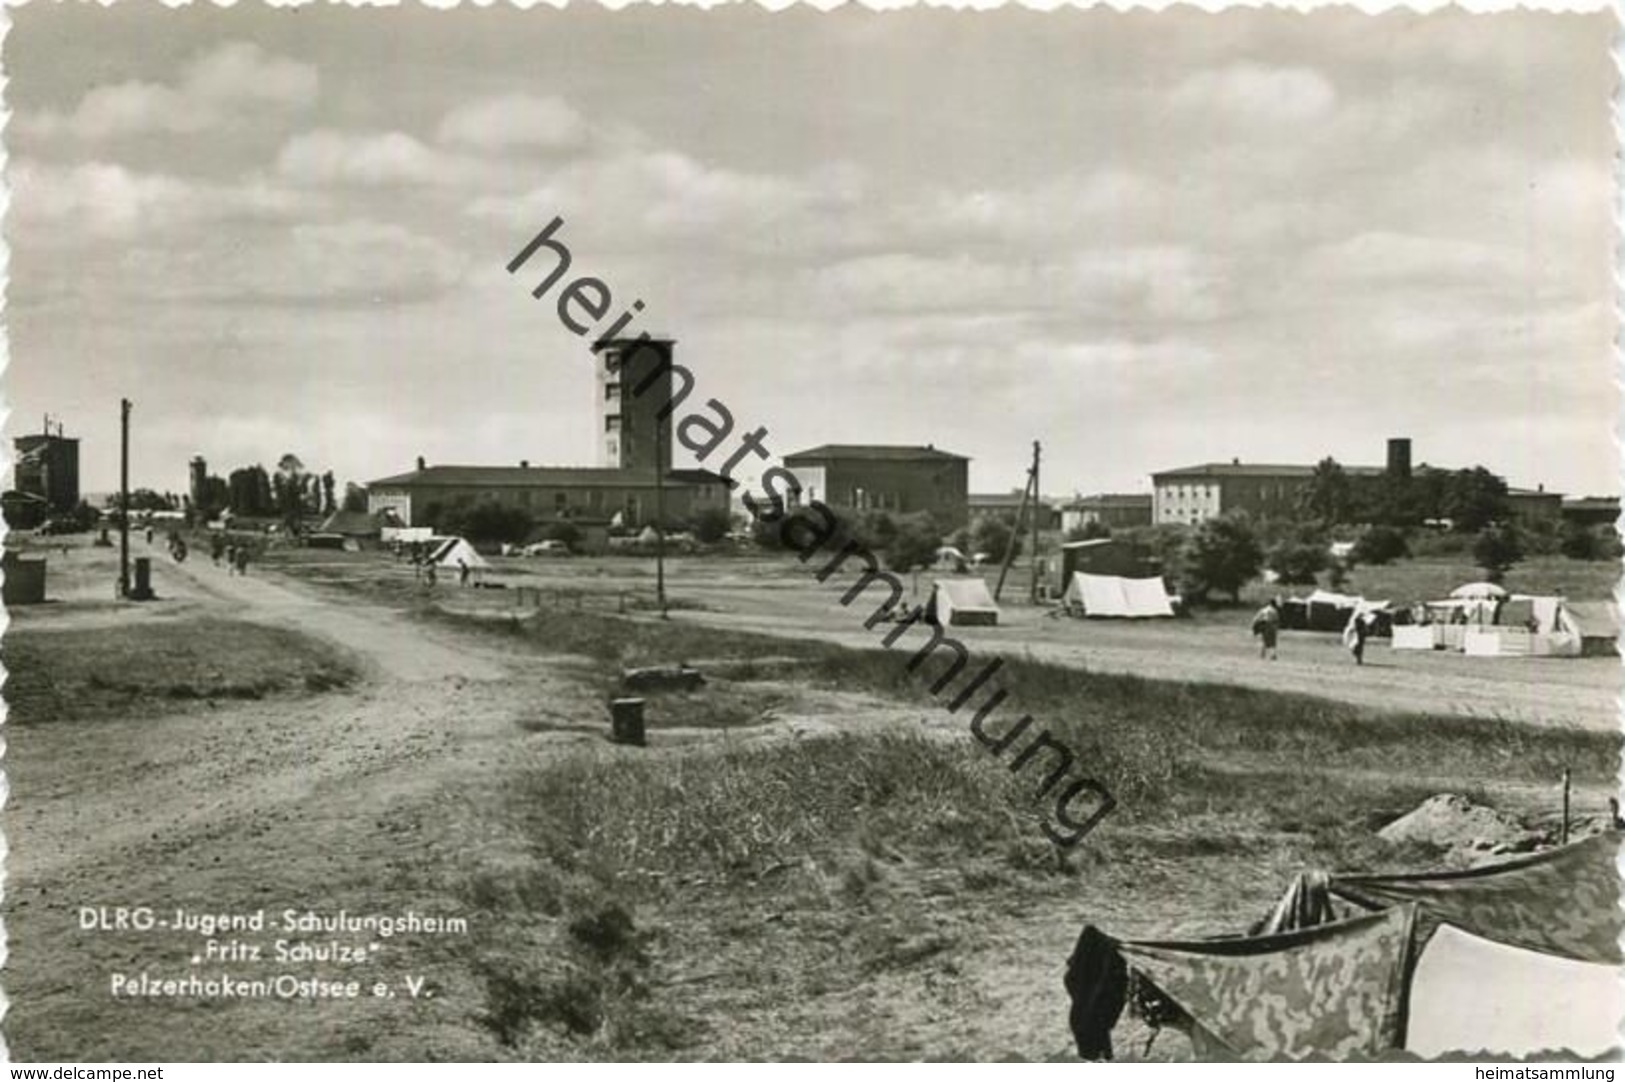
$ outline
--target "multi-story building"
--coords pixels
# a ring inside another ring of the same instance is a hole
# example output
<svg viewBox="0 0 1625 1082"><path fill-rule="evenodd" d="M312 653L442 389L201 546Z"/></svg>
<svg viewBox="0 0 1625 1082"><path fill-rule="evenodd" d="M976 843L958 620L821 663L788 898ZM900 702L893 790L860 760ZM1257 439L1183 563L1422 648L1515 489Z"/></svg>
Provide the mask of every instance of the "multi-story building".
<svg viewBox="0 0 1625 1082"><path fill-rule="evenodd" d="M52 512L71 512L80 502L79 473L79 439L65 437L60 423L53 429L48 419L42 433L15 437L14 442L15 457L14 489L26 498L44 501Z"/></svg>
<svg viewBox="0 0 1625 1082"><path fill-rule="evenodd" d="M607 523L618 517L621 525L630 528L653 523L658 499L664 501L665 522L676 525L709 508L727 509L729 492L725 478L702 470L669 470L663 486L657 485L653 469L608 469L585 467L565 467L430 465L419 459L416 470L370 482L368 489L368 512L375 515L389 510L408 526L433 525L440 511L487 502L526 511L536 522L573 521Z"/></svg>
<svg viewBox="0 0 1625 1082"><path fill-rule="evenodd" d="M854 510L883 510L902 514L928 512L950 530L965 525L968 519L968 458L928 446L859 445L824 445L785 456L784 464L803 485L801 499Z"/></svg>
<svg viewBox="0 0 1625 1082"><path fill-rule="evenodd" d="M596 362L596 413L600 420L597 465L610 469L653 469L660 463L669 469L672 462L672 402L674 368L673 359L675 341L668 338L602 339L592 346Z"/></svg>
<svg viewBox="0 0 1625 1082"><path fill-rule="evenodd" d="M1151 525L1154 519L1152 494L1111 494L1103 493L1080 498L1062 508L1062 529L1068 532L1093 524L1113 529Z"/></svg>
<svg viewBox="0 0 1625 1082"><path fill-rule="evenodd" d="M979 518L986 515L1015 517L1022 509L1024 501L1024 490L1016 489L1008 493L982 494L969 494L967 503L969 516ZM1053 502L1040 499L1035 507L1028 502L1026 509L1028 515L1037 514L1039 528L1044 531L1060 528L1061 517Z"/></svg>

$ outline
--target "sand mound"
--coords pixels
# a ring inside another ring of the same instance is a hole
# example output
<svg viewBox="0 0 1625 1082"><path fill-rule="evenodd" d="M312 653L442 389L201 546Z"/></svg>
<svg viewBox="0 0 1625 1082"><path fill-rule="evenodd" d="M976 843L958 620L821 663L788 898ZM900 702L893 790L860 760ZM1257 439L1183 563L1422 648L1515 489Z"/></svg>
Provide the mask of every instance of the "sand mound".
<svg viewBox="0 0 1625 1082"><path fill-rule="evenodd" d="M1441 794L1429 799L1409 813L1383 827L1377 834L1388 842L1421 842L1465 854L1505 854L1531 850L1539 844L1540 836L1506 815L1492 808L1476 804L1458 794Z"/></svg>

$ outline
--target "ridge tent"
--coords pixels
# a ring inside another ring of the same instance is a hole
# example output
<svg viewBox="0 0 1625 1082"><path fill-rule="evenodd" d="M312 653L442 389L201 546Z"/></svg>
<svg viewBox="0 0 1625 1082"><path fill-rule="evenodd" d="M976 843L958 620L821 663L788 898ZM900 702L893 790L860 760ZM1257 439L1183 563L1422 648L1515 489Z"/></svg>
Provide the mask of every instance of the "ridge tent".
<svg viewBox="0 0 1625 1082"><path fill-rule="evenodd" d="M1376 1055L1402 1049L1427 1056L1447 1052L1529 1053L1553 1049L1592 1055L1618 1046L1617 1020L1625 1009L1625 992L1617 983L1620 888L1615 867L1621 835L1611 831L1558 848L1466 870L1394 875L1337 876L1312 871L1296 877L1270 916L1247 934L1181 942L1117 940L1086 926L1066 970L1079 1056L1111 1058L1110 1032L1126 1004L1145 1023L1185 1031L1200 1058L1346 1057Z"/></svg>
<svg viewBox="0 0 1625 1082"><path fill-rule="evenodd" d="M1135 578L1074 572L1063 599L1068 610L1080 610L1086 617L1124 617L1128 618L1169 617L1175 615L1171 599L1161 578Z"/></svg>
<svg viewBox="0 0 1625 1082"><path fill-rule="evenodd" d="M463 537L437 537L431 539L431 552L427 561L434 566L456 571L464 564L473 570L480 571L488 569L489 565Z"/></svg>
<svg viewBox="0 0 1625 1082"><path fill-rule="evenodd" d="M997 626L1000 611L983 580L978 578L936 580L926 610L926 621L944 626Z"/></svg>

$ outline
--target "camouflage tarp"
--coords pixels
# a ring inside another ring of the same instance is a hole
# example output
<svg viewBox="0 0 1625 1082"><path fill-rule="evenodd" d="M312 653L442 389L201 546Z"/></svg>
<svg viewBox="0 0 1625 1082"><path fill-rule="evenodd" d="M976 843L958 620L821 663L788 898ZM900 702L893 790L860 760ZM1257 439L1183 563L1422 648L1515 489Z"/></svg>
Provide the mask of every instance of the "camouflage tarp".
<svg viewBox="0 0 1625 1082"><path fill-rule="evenodd" d="M1439 923L1447 923L1492 941L1584 962L1615 964L1620 963L1617 859L1620 836L1606 833L1568 846L1501 863L1462 871L1386 876L1336 876L1329 883L1332 894L1371 910L1407 903L1416 903L1420 909L1419 944L1425 944Z"/></svg>
<svg viewBox="0 0 1625 1082"><path fill-rule="evenodd" d="M1188 1015L1193 1025L1192 1041L1205 1058L1322 1058L1336 1060L1383 1053L1401 1046L1404 1034L1404 996L1416 910L1408 905L1286 934L1185 942L1123 941L1118 944L1129 966L1149 980Z"/></svg>

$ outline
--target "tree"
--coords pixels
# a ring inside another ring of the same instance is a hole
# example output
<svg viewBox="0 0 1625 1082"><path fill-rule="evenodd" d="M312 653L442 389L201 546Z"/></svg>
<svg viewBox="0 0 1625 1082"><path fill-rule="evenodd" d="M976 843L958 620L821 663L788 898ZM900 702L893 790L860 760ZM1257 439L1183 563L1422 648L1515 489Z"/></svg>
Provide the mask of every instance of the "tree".
<svg viewBox="0 0 1625 1082"><path fill-rule="evenodd" d="M1318 573L1326 569L1329 563L1329 557L1325 544L1296 539L1284 539L1272 546L1268 556L1268 567L1276 573L1279 582L1283 584L1314 584Z"/></svg>
<svg viewBox="0 0 1625 1082"><path fill-rule="evenodd" d="M1374 566L1387 565L1410 554L1405 532L1392 526L1374 525L1367 528L1356 541L1351 552L1351 558L1359 563Z"/></svg>
<svg viewBox="0 0 1625 1082"><path fill-rule="evenodd" d="M1507 489L1505 481L1481 466L1456 471L1449 476L1444 487L1442 512L1452 521L1454 529L1468 533L1479 533L1492 523L1505 520L1508 516Z"/></svg>
<svg viewBox="0 0 1625 1082"><path fill-rule="evenodd" d="M557 541L562 543L573 552L580 544L583 538L582 532L578 526L567 520L558 520L549 524L544 530L544 539Z"/></svg>
<svg viewBox="0 0 1625 1082"><path fill-rule="evenodd" d="M1353 491L1348 475L1334 458L1328 456L1317 464L1308 483L1299 496L1299 513L1328 526L1352 521Z"/></svg>
<svg viewBox="0 0 1625 1082"><path fill-rule="evenodd" d="M353 512L365 512L368 506L367 495L367 489L353 482L346 482L342 505L343 510Z"/></svg>
<svg viewBox="0 0 1625 1082"><path fill-rule="evenodd" d="M1240 588L1257 575L1263 563L1263 555L1250 524L1244 517L1227 515L1205 520L1188 538L1183 556L1182 592L1193 599L1204 599L1212 590L1230 594L1233 601L1239 601Z"/></svg>
<svg viewBox="0 0 1625 1082"><path fill-rule="evenodd" d="M971 530L971 542L974 552L985 553L996 561L1003 561L1013 536L1015 540L1015 555L1019 556L1022 551L1022 538L1016 534L1014 516L1009 514L983 516L974 523Z"/></svg>
<svg viewBox="0 0 1625 1082"><path fill-rule="evenodd" d="M712 507L703 509L694 516L692 524L692 532L696 540L704 544L714 544L724 539L732 528L732 515L724 508Z"/></svg>
<svg viewBox="0 0 1625 1082"><path fill-rule="evenodd" d="M296 535L302 532L306 488L308 480L303 462L293 453L285 453L278 461L276 479L273 489L277 509L289 533Z"/></svg>
<svg viewBox="0 0 1625 1082"><path fill-rule="evenodd" d="M1064 541L1071 542L1110 538L1112 534L1110 527L1096 519L1090 519L1066 532Z"/></svg>
<svg viewBox="0 0 1625 1082"><path fill-rule="evenodd" d="M1473 555L1478 566L1483 569L1487 580L1497 584L1503 580L1507 571L1521 561L1524 555L1522 540L1517 529L1509 524L1488 526L1479 533L1473 547Z"/></svg>
<svg viewBox="0 0 1625 1082"><path fill-rule="evenodd" d="M929 566L935 559L937 550L942 546L943 532L936 522L927 514L905 516L898 522L896 534L885 551L887 568L894 571L906 572L922 566Z"/></svg>
<svg viewBox="0 0 1625 1082"><path fill-rule="evenodd" d="M524 541L532 529L533 521L528 513L521 508L508 506L493 500L486 500L465 509L459 509L446 516L445 530L461 534L472 543L519 543Z"/></svg>

